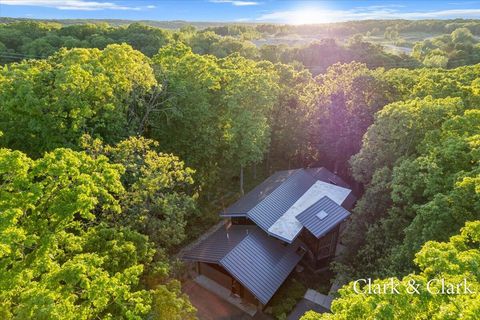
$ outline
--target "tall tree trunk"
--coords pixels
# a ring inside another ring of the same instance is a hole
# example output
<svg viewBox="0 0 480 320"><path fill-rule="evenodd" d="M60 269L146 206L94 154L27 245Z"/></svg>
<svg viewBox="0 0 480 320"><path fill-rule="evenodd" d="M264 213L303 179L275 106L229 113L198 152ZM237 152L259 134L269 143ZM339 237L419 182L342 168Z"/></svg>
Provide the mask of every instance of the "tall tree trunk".
<svg viewBox="0 0 480 320"><path fill-rule="evenodd" d="M241 166L240 171L240 191L243 196L244 194L244 168L245 167Z"/></svg>
<svg viewBox="0 0 480 320"><path fill-rule="evenodd" d="M268 176L270 173L269 164L270 154L268 151L265 158L265 171L267 174Z"/></svg>

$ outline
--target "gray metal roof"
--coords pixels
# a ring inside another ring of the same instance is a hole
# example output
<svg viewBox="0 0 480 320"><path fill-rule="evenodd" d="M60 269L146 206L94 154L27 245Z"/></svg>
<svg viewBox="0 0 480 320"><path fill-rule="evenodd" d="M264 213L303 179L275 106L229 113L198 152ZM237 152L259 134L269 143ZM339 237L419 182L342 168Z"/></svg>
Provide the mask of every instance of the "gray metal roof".
<svg viewBox="0 0 480 320"><path fill-rule="evenodd" d="M314 177L302 170L298 170L270 194L247 213L247 216L266 232L268 233L268 229L306 192L316 181Z"/></svg>
<svg viewBox="0 0 480 320"><path fill-rule="evenodd" d="M299 241L287 246L282 245L279 241L267 235L259 229L251 233L246 237L228 254L219 263L235 278L244 286L265 306L286 279L301 259L303 255L303 250L297 251L301 243Z"/></svg>
<svg viewBox="0 0 480 320"><path fill-rule="evenodd" d="M349 188L351 187L338 176L330 171L324 167L316 167L314 168L306 168L302 170L304 170L315 178L321 181L334 184L345 188Z"/></svg>
<svg viewBox="0 0 480 320"><path fill-rule="evenodd" d="M246 216L247 212L254 207L266 197L270 194L286 180L299 169L294 170L288 170L278 171L258 185L233 204L220 213L220 215L225 217L240 216Z"/></svg>
<svg viewBox="0 0 480 320"><path fill-rule="evenodd" d="M330 183L346 188L351 189L350 185L348 184L341 178L324 167L318 167L316 168L309 168L303 169L306 171L317 179L325 182ZM357 200L352 191L341 205L348 210L352 209L354 204Z"/></svg>
<svg viewBox="0 0 480 320"><path fill-rule="evenodd" d="M221 212L219 216L226 217L244 217L248 216L247 213L260 203L291 177L303 171L315 179L347 188L351 187L339 177L324 167L318 167L316 168L311 168L287 170L278 171L258 185L233 204ZM342 205L347 209L351 209L356 199L352 192L347 198Z"/></svg>
<svg viewBox="0 0 480 320"><path fill-rule="evenodd" d="M253 230L258 230L258 227L254 226L233 225L226 229L223 227L213 233L198 244L185 252L182 257L183 259L188 260L205 262L210 263L217 263L237 245Z"/></svg>
<svg viewBox="0 0 480 320"><path fill-rule="evenodd" d="M350 215L350 212L329 198L325 196L298 215L296 217L297 220L314 235L319 238L329 232ZM324 211L328 215L322 219L321 219L316 215Z"/></svg>
<svg viewBox="0 0 480 320"><path fill-rule="evenodd" d="M343 207L348 210L351 210L354 206L354 205L357 200L357 199L353 193L352 191L347 197L342 204L342 208Z"/></svg>

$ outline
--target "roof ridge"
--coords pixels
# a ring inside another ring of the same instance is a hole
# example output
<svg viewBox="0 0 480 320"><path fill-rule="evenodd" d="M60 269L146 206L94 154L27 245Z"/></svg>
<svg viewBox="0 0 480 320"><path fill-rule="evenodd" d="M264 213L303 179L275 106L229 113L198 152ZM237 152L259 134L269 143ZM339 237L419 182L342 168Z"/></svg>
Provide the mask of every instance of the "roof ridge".
<svg viewBox="0 0 480 320"><path fill-rule="evenodd" d="M226 255L219 261L220 265L226 269L233 277L250 291L258 300L264 304L268 302L298 263L303 256L304 252L297 252L300 242L285 247L276 239L258 230L253 232L244 238ZM248 261L255 261L259 264L250 265Z"/></svg>
<svg viewBox="0 0 480 320"><path fill-rule="evenodd" d="M251 212L260 206L264 204L269 201L272 197L276 196L282 189L287 184L301 173L303 173L314 180L317 181L317 179L308 174L303 168L298 168L300 169L295 169L296 171L284 181L274 190L268 195L247 212L247 217L253 221L254 221L257 226L258 226L268 234L268 228L266 228L257 222L254 217L251 216Z"/></svg>
<svg viewBox="0 0 480 320"><path fill-rule="evenodd" d="M280 170L276 171L260 183L246 193L232 204L227 207L222 209L219 213L220 216L227 217L241 216L245 217L247 212L251 210L292 176L296 174L300 169L299 167L298 169ZM252 201L256 202L251 206L247 204ZM242 206L244 207L246 206L250 208L237 208ZM265 195L261 194L265 193Z"/></svg>

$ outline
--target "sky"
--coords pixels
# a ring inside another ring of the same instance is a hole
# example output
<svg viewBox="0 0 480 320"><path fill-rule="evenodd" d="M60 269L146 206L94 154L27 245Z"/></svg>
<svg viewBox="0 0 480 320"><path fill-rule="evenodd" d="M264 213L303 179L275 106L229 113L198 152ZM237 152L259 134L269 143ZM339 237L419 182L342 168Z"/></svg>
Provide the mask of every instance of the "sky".
<svg viewBox="0 0 480 320"><path fill-rule="evenodd" d="M442 1L317 1L229 0L179 0L175 1L167 0L150 0L128 1L102 0L0 0L0 17L34 18L41 19L116 19L169 21L173 20L221 22L262 22L300 24L322 23L370 19L439 19L462 18L471 19L480 18L480 1L462 1L458 0Z"/></svg>

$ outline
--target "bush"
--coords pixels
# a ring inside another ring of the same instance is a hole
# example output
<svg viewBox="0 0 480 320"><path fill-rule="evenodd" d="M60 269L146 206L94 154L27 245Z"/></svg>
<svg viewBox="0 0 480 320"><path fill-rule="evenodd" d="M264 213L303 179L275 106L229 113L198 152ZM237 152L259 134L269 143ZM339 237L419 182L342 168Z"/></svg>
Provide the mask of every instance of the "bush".
<svg viewBox="0 0 480 320"><path fill-rule="evenodd" d="M303 297L307 288L301 283L294 279L289 278L282 286L274 296L270 302L271 311L270 312L276 319L281 320L285 319L295 306Z"/></svg>

